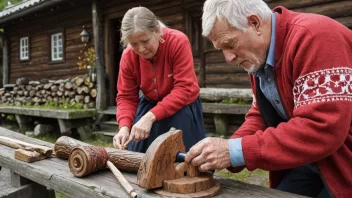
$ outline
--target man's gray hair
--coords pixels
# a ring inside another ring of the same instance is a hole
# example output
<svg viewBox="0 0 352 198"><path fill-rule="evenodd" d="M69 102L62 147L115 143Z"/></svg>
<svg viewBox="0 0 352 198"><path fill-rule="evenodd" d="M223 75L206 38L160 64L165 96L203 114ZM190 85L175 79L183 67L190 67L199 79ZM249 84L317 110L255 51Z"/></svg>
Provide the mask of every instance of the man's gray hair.
<svg viewBox="0 0 352 198"><path fill-rule="evenodd" d="M216 19L222 20L226 20L231 26L242 31L246 31L249 24L247 18L251 14L255 14L259 16L262 20L266 20L270 18L272 12L266 3L262 0L207 0L204 4L203 10L202 21L202 30L203 28L202 36L208 36L211 32L215 23Z"/></svg>

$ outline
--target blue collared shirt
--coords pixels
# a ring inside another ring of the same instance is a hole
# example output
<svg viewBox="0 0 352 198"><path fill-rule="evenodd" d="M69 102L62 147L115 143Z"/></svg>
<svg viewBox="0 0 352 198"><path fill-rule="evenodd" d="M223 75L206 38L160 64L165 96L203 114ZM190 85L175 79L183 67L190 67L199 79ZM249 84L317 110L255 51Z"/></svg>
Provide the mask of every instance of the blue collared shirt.
<svg viewBox="0 0 352 198"><path fill-rule="evenodd" d="M274 79L273 68L275 64L275 50L276 28L276 17L275 13L272 13L272 29L271 38L268 55L267 56L265 67L260 69L256 72L250 74L259 77L260 81L260 89L282 118L287 119L285 111L282 105L281 101ZM233 167L241 166L245 165L242 148L242 144L241 142L242 138L235 139L230 139L228 142L229 149L231 162Z"/></svg>

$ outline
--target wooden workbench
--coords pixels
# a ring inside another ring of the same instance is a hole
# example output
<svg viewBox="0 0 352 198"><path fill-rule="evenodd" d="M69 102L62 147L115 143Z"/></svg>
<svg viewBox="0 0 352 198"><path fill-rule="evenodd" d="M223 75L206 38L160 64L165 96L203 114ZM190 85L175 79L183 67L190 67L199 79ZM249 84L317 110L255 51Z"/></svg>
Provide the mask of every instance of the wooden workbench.
<svg viewBox="0 0 352 198"><path fill-rule="evenodd" d="M69 197L80 198L117 198L128 197L127 193L123 189L110 171L105 170L95 173L83 178L77 178L73 176L69 170L67 160L64 160L56 158L51 158L32 163L28 163L15 159L14 158L14 149L1 145L0 146L0 166L10 170L18 175L18 176L26 178L34 182L37 189L51 189L61 193ZM215 197L223 198L228 197L235 197L284 197L286 198L298 196L263 187L227 179L224 179L216 177L217 181L219 181L221 185L221 194ZM26 136L0 127L0 136L4 136L35 144L53 147L53 144ZM140 189L136 183L136 173L130 173L122 171L123 174L136 190L138 197L148 198L151 197L160 197L151 191ZM38 184L40 184L42 188L38 188Z"/></svg>

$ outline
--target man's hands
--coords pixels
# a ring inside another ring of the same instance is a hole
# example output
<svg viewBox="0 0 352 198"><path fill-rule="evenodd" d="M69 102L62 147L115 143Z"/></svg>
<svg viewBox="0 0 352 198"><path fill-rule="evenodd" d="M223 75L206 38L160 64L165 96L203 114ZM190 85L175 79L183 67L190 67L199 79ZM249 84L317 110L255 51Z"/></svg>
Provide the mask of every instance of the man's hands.
<svg viewBox="0 0 352 198"><path fill-rule="evenodd" d="M129 139L133 140L137 142L144 139L148 138L150 133L151 128L156 119L156 117L153 113L149 111L142 117L140 119L135 125L133 125Z"/></svg>
<svg viewBox="0 0 352 198"><path fill-rule="evenodd" d="M194 166L198 166L199 171L206 171L210 170L221 169L231 167L230 155L228 145L228 140L221 138L205 138L192 147L187 154L185 158L185 162L190 162Z"/></svg>
<svg viewBox="0 0 352 198"><path fill-rule="evenodd" d="M121 149L125 149L127 146L129 142L128 140L129 138L129 128L126 126L122 126L124 127L121 127L118 133L118 134L115 135L113 139L113 144L115 148Z"/></svg>

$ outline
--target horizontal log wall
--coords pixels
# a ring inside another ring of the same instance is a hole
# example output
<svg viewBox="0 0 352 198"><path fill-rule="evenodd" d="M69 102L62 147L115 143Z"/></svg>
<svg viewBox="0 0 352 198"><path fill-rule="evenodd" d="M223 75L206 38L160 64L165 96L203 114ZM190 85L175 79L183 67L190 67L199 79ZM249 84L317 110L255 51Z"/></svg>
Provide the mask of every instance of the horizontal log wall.
<svg viewBox="0 0 352 198"><path fill-rule="evenodd" d="M9 35L11 52L10 55L9 82L14 83L18 77L27 77L33 80L37 80L45 78L52 79L63 79L87 73L87 70L78 70L77 62L80 55L81 55L80 50L84 50L86 47L80 40L80 33L82 30L82 26L85 25L88 32L90 32L92 38L91 11L91 3L88 1L79 0L74 2L69 2L65 4L60 4L48 10L41 11L16 21L8 27L5 27L6 34ZM64 51L65 61L60 63L51 63L50 58L51 49L50 48L50 34L61 31L62 29L65 40L64 44L65 46ZM20 61L19 54L19 39L25 36L29 36L30 45L30 61Z"/></svg>
<svg viewBox="0 0 352 198"><path fill-rule="evenodd" d="M176 0L167 2L167 3L163 0L158 0L146 1L142 0L136 1L114 1L104 0L104 6L103 10L104 14L104 17L109 18L122 18L128 9L138 6L142 6L146 7L152 11L153 11L155 15L169 27L183 31L184 31L183 26L183 13L185 9L182 5L182 0Z"/></svg>
<svg viewBox="0 0 352 198"><path fill-rule="evenodd" d="M249 88L249 83L247 74L242 68L235 66L230 65L225 62L224 57L222 51L214 50L210 42L209 44L208 42L207 47L204 52L205 60L205 87L228 88ZM273 8L280 5L297 12L314 13L324 15L332 18L336 20L351 29L352 29L352 1L344 0L274 0L266 0L266 1L270 8Z"/></svg>
<svg viewBox="0 0 352 198"><path fill-rule="evenodd" d="M105 0L103 9L105 18L117 18L121 19L128 9L138 6L144 6L153 11L156 16L168 27L179 30L187 34L192 44L192 31L188 29L192 24L187 25L187 22L185 16L197 18L200 21L201 10L203 3L202 1L190 0L178 0L168 1L167 3L163 0L143 1L145 0L133 1L111 1ZM199 78L199 73L201 62L202 61L200 56L194 55L194 66L196 74ZM199 37L201 37L199 31Z"/></svg>
<svg viewBox="0 0 352 198"><path fill-rule="evenodd" d="M244 115L227 115L228 117L228 128L227 133L225 138L227 138L231 136L242 124L244 121ZM214 121L214 114L204 113L203 115L205 126L207 136L217 136Z"/></svg>

